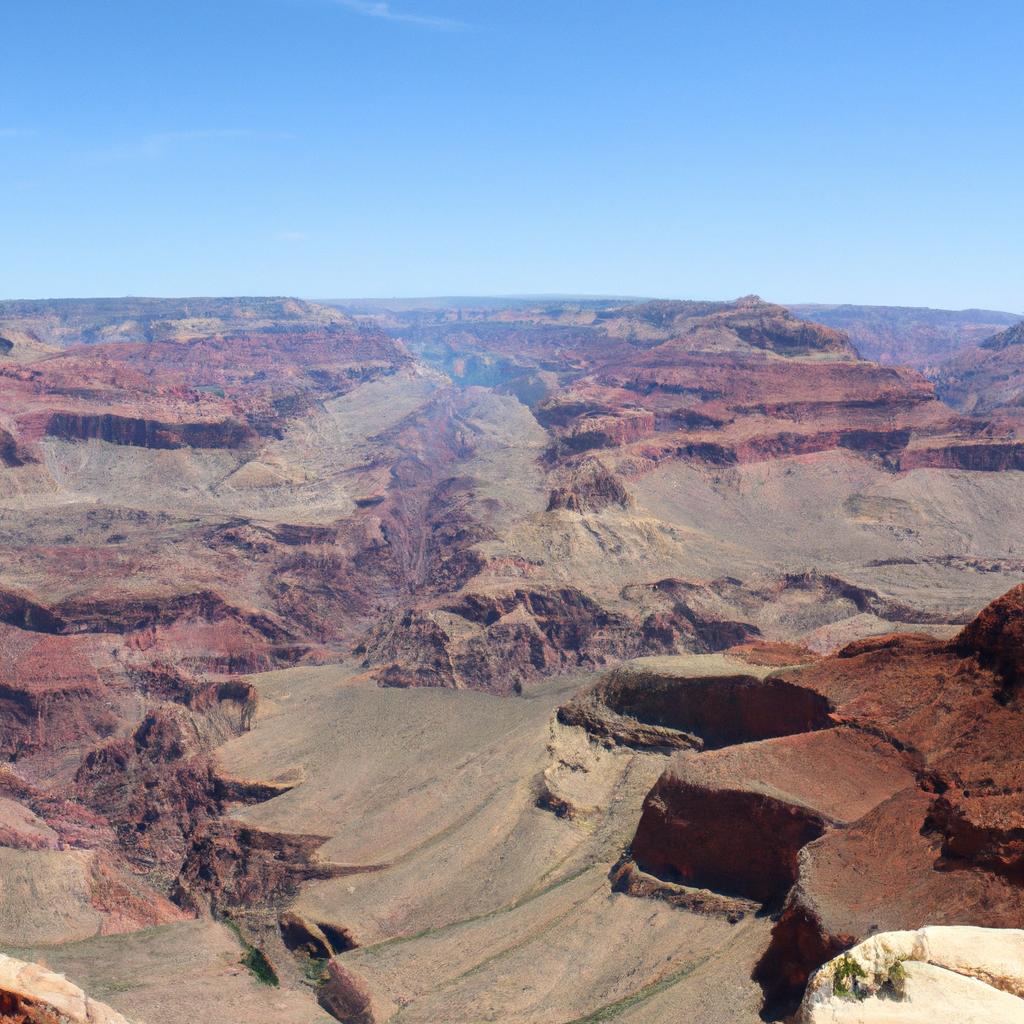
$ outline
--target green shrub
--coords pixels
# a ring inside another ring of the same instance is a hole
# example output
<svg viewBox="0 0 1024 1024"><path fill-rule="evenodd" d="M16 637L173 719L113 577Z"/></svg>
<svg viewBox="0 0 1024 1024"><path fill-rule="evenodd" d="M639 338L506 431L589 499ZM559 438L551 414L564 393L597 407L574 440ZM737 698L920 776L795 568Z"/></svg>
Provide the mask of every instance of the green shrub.
<svg viewBox="0 0 1024 1024"><path fill-rule="evenodd" d="M844 954L837 962L833 972L833 986L835 994L841 997L847 998L855 995L856 982L867 977L866 972L860 964L848 954Z"/></svg>
<svg viewBox="0 0 1024 1024"><path fill-rule="evenodd" d="M257 947L247 944L239 962L250 971L259 983L275 987L279 986L279 978L264 953Z"/></svg>
<svg viewBox="0 0 1024 1024"><path fill-rule="evenodd" d="M230 918L218 915L217 919L232 931L242 948L242 954L239 963L247 968L257 981L261 984L276 987L280 984L279 979L272 965L262 950L246 940L237 923Z"/></svg>
<svg viewBox="0 0 1024 1024"><path fill-rule="evenodd" d="M887 975L885 982L891 986L897 996L902 996L904 992L907 973L902 959L897 958L888 968Z"/></svg>

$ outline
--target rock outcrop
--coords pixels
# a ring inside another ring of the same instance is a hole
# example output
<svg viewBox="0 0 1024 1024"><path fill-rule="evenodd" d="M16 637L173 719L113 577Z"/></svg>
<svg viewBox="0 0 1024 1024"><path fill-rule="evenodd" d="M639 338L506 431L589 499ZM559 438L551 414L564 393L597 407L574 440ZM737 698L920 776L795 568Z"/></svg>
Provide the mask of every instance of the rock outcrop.
<svg viewBox="0 0 1024 1024"><path fill-rule="evenodd" d="M79 988L62 976L33 963L27 963L0 953L0 1020L10 1024L131 1024L127 1019L109 1007L90 998Z"/></svg>
<svg viewBox="0 0 1024 1024"><path fill-rule="evenodd" d="M812 977L796 1018L797 1024L929 1024L934 1021L955 1021L961 1024L1016 1024L1024 1019L1024 930L959 927L926 927L916 931L886 932L872 936L821 967Z"/></svg>
<svg viewBox="0 0 1024 1024"><path fill-rule="evenodd" d="M666 719L666 693L686 689L655 678L633 697L622 672L563 709L562 720L601 734L682 748L649 794L629 853L638 868L658 879L758 901L777 910L772 939L754 974L764 988L766 1017L777 1020L793 1010L813 969L875 931L916 928L928 922L1011 927L1024 915L1024 787L1016 751L1021 741L1018 633L1024 618L1019 587L989 605L950 642L898 634L855 642L830 657L756 681L730 694L737 706L727 720L741 724L743 703L773 691L776 711L799 692L821 718L795 719L772 740L735 730L708 749L687 718ZM735 681L710 675L702 681L704 692L728 694ZM674 745L667 725L686 730ZM753 717L760 724L771 718L767 706Z"/></svg>
<svg viewBox="0 0 1024 1024"><path fill-rule="evenodd" d="M93 414L58 412L52 414L46 425L46 435L68 440L85 440L96 439L119 445L127 445L157 449L170 449L184 447L207 448L237 448L253 437L253 431L245 424L233 419L172 423L107 413Z"/></svg>
<svg viewBox="0 0 1024 1024"><path fill-rule="evenodd" d="M995 671L1003 683L1001 693L1002 699L1010 699L1016 690L1024 685L1024 583L985 608L957 637L956 644L959 654L976 656L982 664Z"/></svg>
<svg viewBox="0 0 1024 1024"><path fill-rule="evenodd" d="M565 509L581 513L598 512L612 506L627 508L631 505L631 499L624 483L594 458L581 463L570 470L567 481L551 491L547 510Z"/></svg>
<svg viewBox="0 0 1024 1024"><path fill-rule="evenodd" d="M610 673L558 710L560 722L581 726L593 735L631 746L705 749L709 750L831 727L828 702L818 694L779 679L732 672L726 666L721 673L688 677L683 671L673 672L670 666L648 668L641 662Z"/></svg>
<svg viewBox="0 0 1024 1024"><path fill-rule="evenodd" d="M914 779L886 744L845 730L827 730L734 746L708 753L679 753L648 796L630 851L640 867L658 876L769 904L777 903L797 880L800 851L829 828L847 827Z"/></svg>

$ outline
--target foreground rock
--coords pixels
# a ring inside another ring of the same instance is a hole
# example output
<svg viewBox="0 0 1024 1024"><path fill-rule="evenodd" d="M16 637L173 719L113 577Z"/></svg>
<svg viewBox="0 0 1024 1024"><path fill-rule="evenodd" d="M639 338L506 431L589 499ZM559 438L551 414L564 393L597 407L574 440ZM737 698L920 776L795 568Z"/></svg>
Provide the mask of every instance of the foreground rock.
<svg viewBox="0 0 1024 1024"><path fill-rule="evenodd" d="M109 1007L89 998L82 990L62 976L33 963L28 963L0 953L0 1019L6 1024L129 1024L127 1019Z"/></svg>
<svg viewBox="0 0 1024 1024"><path fill-rule="evenodd" d="M1020 1024L1024 1015L1024 931L962 927L926 927L916 931L887 932L869 938L823 966L811 979L797 1017L798 1024L930 1024L935 1021L955 1021L959 1024Z"/></svg>
<svg viewBox="0 0 1024 1024"><path fill-rule="evenodd" d="M21 960L42 960L137 1024L287 1024L332 1024L332 1018L316 1005L307 986L282 980L280 988L260 982L246 963L241 962L246 951L228 926L207 918L150 928L130 935L97 936L75 943L11 950Z"/></svg>

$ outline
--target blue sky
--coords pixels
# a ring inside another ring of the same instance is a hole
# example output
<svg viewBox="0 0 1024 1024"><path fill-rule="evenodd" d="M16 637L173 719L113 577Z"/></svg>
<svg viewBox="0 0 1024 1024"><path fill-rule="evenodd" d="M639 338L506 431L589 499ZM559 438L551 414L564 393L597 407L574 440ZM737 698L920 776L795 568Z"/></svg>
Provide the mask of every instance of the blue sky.
<svg viewBox="0 0 1024 1024"><path fill-rule="evenodd" d="M7 297L124 294L297 294L311 297L568 292L722 298L753 292L781 301L842 301L1024 309L1024 59L1024 2L905 0L662 0L3 0L0 9L0 295Z"/></svg>

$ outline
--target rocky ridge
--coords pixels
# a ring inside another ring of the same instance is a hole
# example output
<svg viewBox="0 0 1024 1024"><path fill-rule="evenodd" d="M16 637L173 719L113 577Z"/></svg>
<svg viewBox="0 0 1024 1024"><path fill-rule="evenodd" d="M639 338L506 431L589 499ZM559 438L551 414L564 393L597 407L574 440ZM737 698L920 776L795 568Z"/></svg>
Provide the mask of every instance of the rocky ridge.
<svg viewBox="0 0 1024 1024"><path fill-rule="evenodd" d="M799 304L789 307L796 315L846 332L862 357L885 364L909 366L925 373L932 373L944 362L1024 319L1020 314L978 309L956 311L924 308L846 305Z"/></svg>
<svg viewBox="0 0 1024 1024"><path fill-rule="evenodd" d="M1018 420L1024 405L1024 323L1019 323L953 356L939 367L936 374L937 389L942 398L957 409L976 415L1001 415Z"/></svg>

